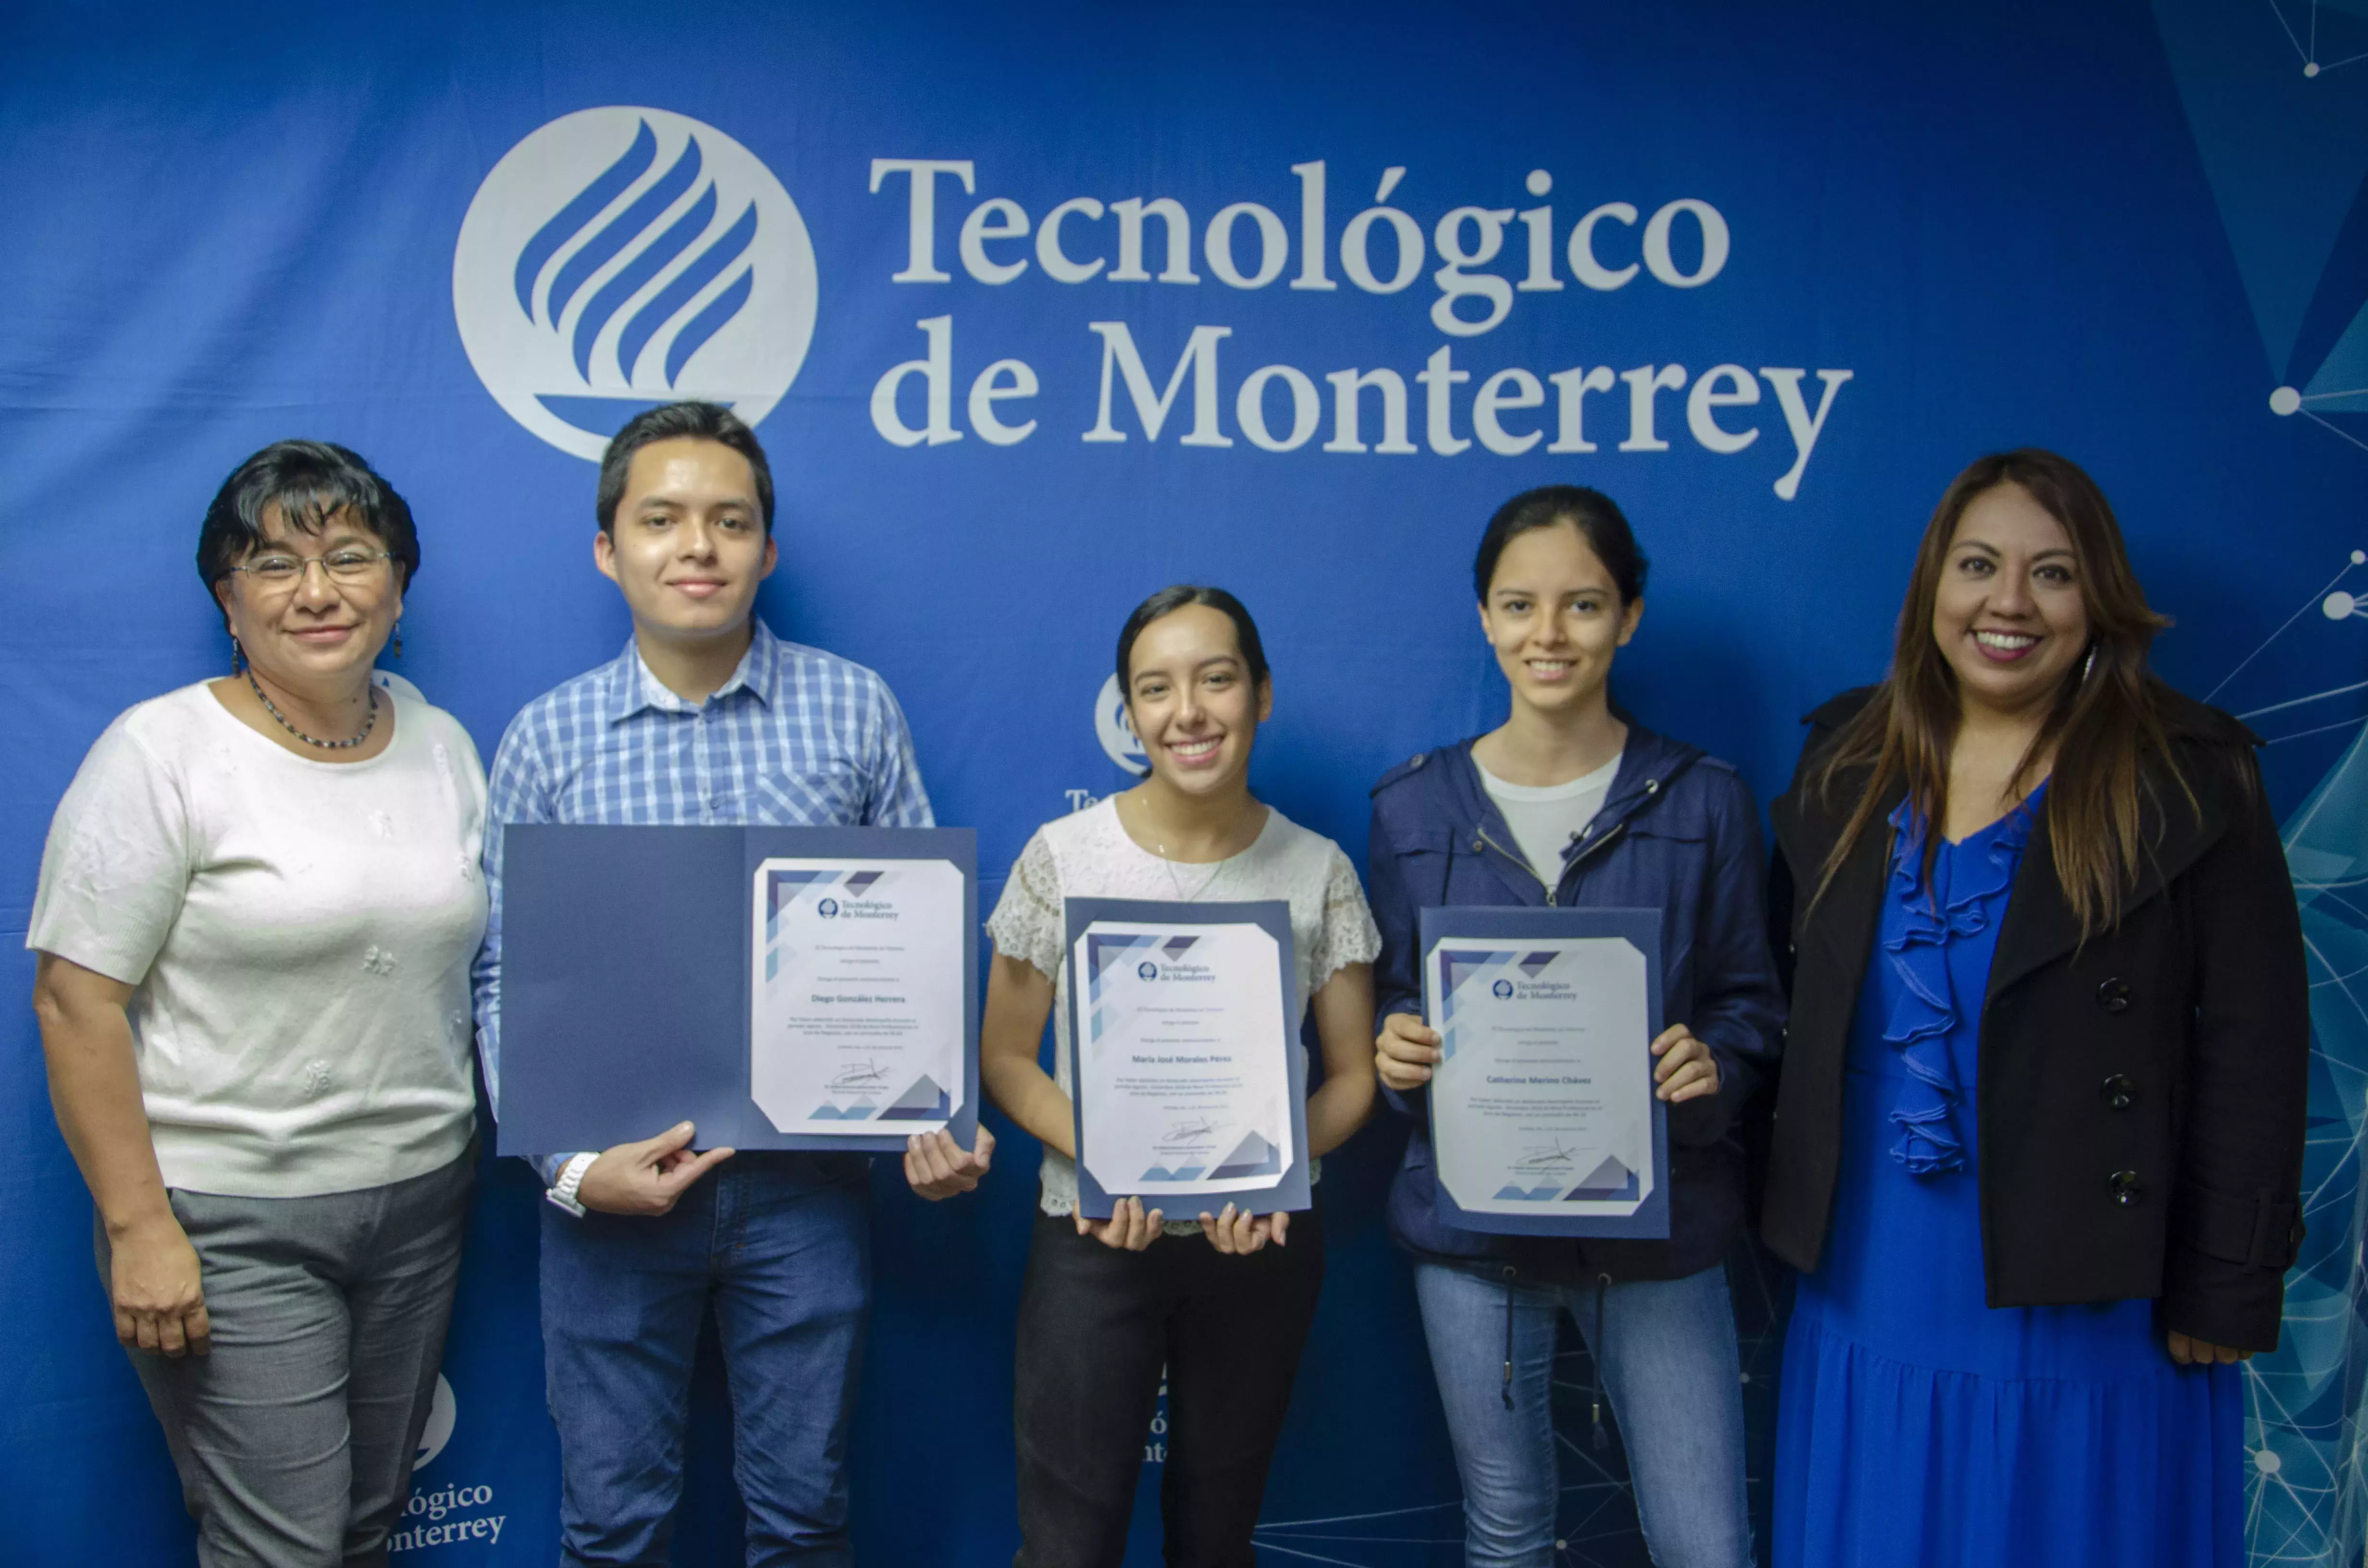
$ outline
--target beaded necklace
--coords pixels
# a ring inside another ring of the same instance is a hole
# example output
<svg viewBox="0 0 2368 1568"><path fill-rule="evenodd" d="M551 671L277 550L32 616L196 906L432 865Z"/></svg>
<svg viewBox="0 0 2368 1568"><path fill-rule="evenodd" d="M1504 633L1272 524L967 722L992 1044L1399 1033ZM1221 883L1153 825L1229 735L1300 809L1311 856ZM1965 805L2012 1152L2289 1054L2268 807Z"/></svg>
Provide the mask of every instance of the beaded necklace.
<svg viewBox="0 0 2368 1568"><path fill-rule="evenodd" d="M349 749L362 744L372 733L380 705L376 687L369 687L370 708L361 732L350 739L325 741L312 736L298 729L272 702L254 676L251 666L245 672L251 688L268 714L293 736L313 746L324 749Z"/></svg>

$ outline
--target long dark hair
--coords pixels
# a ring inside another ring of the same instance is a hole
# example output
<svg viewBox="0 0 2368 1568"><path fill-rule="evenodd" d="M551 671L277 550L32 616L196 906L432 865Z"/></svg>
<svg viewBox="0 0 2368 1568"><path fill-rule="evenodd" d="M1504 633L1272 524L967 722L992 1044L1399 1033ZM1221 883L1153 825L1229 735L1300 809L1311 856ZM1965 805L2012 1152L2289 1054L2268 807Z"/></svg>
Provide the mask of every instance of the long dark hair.
<svg viewBox="0 0 2368 1568"><path fill-rule="evenodd" d="M2084 937L2114 926L2138 876L2144 852L2142 820L2167 780L2194 804L2194 796L2169 753L2161 716L2161 685L2146 665L2151 642L2170 621L2149 608L2128 560L2121 528L2102 491L2077 463L2051 451L2029 448L1979 458L1951 483L1924 533L1899 619L1892 670L1865 707L1842 729L1813 778L1827 802L1856 796L1852 812L1821 872L1820 896L1876 816L1879 801L1895 782L1905 779L1912 808L1927 824L1945 821L1951 756L1962 712L1957 678L1931 631L1939 584L1959 521L1975 499L2001 485L2016 485L2062 525L2070 541L2089 622L2090 653L2072 667L2007 788L2018 792L2052 749L2055 758L2045 805L2055 870ZM1937 851L1937 833L1927 835L1925 873Z"/></svg>

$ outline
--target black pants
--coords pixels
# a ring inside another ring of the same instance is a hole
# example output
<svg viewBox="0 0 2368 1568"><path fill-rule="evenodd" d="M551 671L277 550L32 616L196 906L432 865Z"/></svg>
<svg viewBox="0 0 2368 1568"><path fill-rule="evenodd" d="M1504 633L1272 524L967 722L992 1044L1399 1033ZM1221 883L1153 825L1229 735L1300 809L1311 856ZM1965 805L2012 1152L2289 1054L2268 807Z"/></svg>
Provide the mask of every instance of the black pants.
<svg viewBox="0 0 2368 1568"><path fill-rule="evenodd" d="M1167 1568L1257 1568L1250 1537L1323 1279L1325 1249L1316 1210L1292 1215L1287 1244L1244 1257L1221 1255L1202 1236L1164 1236L1142 1253L1126 1253L1076 1233L1070 1217L1038 1216L1019 1315L1015 1407L1020 1547L1014 1568L1119 1568L1164 1363L1169 1401L1162 1507Z"/></svg>

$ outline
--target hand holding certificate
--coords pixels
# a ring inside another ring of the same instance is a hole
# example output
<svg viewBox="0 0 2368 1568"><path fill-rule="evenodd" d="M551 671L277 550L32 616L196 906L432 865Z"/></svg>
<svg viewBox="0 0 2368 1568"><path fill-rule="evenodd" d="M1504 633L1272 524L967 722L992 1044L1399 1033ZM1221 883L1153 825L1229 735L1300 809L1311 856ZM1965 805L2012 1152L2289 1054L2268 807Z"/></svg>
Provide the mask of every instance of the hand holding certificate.
<svg viewBox="0 0 2368 1568"><path fill-rule="evenodd" d="M1197 903L1073 898L1065 902L1067 984L1079 1213L1107 1220L1121 1197L1179 1214L1216 1210L1230 1199L1245 1214L1308 1208L1304 1063L1297 1046L1289 907L1285 903Z"/></svg>
<svg viewBox="0 0 2368 1568"><path fill-rule="evenodd" d="M1506 1233L1663 1237L1668 1235L1666 1107L1656 1096L1651 1043L1660 1031L1659 916L1649 910L1430 909L1420 912L1426 1018L1441 1036L1440 1056L1429 1087L1441 1218L1463 1229Z"/></svg>

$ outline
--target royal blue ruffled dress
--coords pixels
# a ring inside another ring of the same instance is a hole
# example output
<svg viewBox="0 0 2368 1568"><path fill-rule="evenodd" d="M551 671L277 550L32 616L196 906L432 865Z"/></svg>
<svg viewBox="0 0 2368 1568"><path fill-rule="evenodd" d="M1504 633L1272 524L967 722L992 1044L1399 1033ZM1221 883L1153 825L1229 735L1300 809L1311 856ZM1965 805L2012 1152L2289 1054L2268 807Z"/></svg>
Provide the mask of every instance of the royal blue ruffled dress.
<svg viewBox="0 0 2368 1568"><path fill-rule="evenodd" d="M2181 1369L2169 1358L2149 1301L1994 1310L1986 1305L1975 1158L1978 1014L2009 891L2041 797L2035 795L2002 821L1936 853L1930 898L1918 886L1922 837L1902 806L1878 939L1855 1012L1846 1066L1840 1173L1831 1226L1818 1271L1801 1277L1782 1364L1773 1519L1775 1568L2199 1568L2243 1562L2242 1392L2238 1368Z"/></svg>

